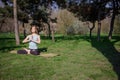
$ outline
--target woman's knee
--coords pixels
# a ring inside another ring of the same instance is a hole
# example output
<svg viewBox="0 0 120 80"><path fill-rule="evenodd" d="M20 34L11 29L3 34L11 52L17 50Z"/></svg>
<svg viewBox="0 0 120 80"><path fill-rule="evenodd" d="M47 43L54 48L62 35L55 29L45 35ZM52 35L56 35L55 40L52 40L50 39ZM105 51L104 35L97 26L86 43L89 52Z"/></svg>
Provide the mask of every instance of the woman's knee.
<svg viewBox="0 0 120 80"><path fill-rule="evenodd" d="M27 51L25 50L19 50L18 49L17 54L27 54Z"/></svg>
<svg viewBox="0 0 120 80"><path fill-rule="evenodd" d="M38 50L30 50L30 53L34 55L39 55L40 54Z"/></svg>

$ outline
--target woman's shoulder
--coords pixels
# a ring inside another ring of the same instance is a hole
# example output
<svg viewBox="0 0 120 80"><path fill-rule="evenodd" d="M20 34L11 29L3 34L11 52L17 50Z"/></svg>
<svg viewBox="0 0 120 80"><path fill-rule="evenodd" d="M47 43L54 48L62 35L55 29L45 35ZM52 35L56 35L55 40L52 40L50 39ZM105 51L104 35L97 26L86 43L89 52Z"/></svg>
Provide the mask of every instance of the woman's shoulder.
<svg viewBox="0 0 120 80"><path fill-rule="evenodd" d="M26 36L29 37L33 35L31 35Z"/></svg>
<svg viewBox="0 0 120 80"><path fill-rule="evenodd" d="M41 36L39 34L35 34L37 36Z"/></svg>
<svg viewBox="0 0 120 80"><path fill-rule="evenodd" d="M41 37L40 36L39 34L35 34L31 36L37 37Z"/></svg>

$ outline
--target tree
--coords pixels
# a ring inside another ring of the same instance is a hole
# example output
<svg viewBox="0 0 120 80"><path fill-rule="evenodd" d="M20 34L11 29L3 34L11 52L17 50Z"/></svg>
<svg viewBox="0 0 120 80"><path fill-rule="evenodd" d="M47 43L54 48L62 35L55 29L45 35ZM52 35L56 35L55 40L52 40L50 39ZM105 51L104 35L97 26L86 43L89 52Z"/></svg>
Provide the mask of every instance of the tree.
<svg viewBox="0 0 120 80"><path fill-rule="evenodd" d="M23 24L24 32L25 34L25 30L24 23L28 22L29 18L33 18L31 19L36 20L39 22L41 21L47 23L49 26L50 24L49 25L48 16L47 10L46 12L47 6L49 1L36 0L32 1L34 0L17 0L17 9L18 13L17 11L18 19L18 20L22 22ZM1 0L7 5L9 5L8 2L12 4L13 4L13 0ZM50 30L50 26L49 27L48 29L49 33L49 38L51 34ZM44 6L45 9L44 10L42 9Z"/></svg>
<svg viewBox="0 0 120 80"><path fill-rule="evenodd" d="M30 16L33 20L39 22L39 24L41 24L43 22L49 25L48 26L49 38L51 35L50 27L49 18L49 13L47 12L48 4L50 3L49 0L48 1L44 0L45 1L37 0L33 0L35 1L29 0L19 0L18 3L19 9ZM43 27L40 25L39 25L39 27Z"/></svg>
<svg viewBox="0 0 120 80"><path fill-rule="evenodd" d="M80 4L78 4L74 1L70 1L68 5L69 5L68 8L69 11L74 13L76 17L80 18L78 19L84 22L86 22L86 24L87 24L90 31L89 35L91 39L92 33L93 28L94 30L96 18L97 15L95 14L97 14L95 8L94 4L90 4L85 1L87 0L83 0L83 2L82 0ZM93 26L91 26L90 27L89 22L92 22Z"/></svg>
<svg viewBox="0 0 120 80"><path fill-rule="evenodd" d="M100 40L100 30L101 32L100 28L101 30L101 20L105 18L107 16L108 16L109 13L110 15L112 10L112 16L110 24L110 28L109 35L108 34L109 39L111 39L113 30L114 28L114 24L115 16L119 14L120 14L120 1L118 0L78 0L81 1L79 4L74 1L71 1L69 4L70 8L69 6L70 9L68 10L70 10L78 16L79 16L81 20L88 21L93 22L98 21L98 30L97 35L98 33L97 39ZM91 34L93 27L94 29L94 26L88 29L90 29L90 36L91 38ZM108 8L106 8L106 4L107 5L109 4L110 2L110 4ZM110 5L111 5L113 6L110 7ZM93 16L91 15L94 14ZM107 9L109 10L106 10Z"/></svg>
<svg viewBox="0 0 120 80"><path fill-rule="evenodd" d="M110 29L108 37L110 38L112 37L112 33L114 28L114 24L115 16L120 13L119 10L120 12L120 1L118 0L55 0L60 7L62 8L66 8L75 14L75 16L79 17L80 19L80 20L88 22L88 21L93 23L93 26L90 27L88 24L88 26L90 30L90 38L92 34L92 30L93 30L95 26L95 23L97 20L98 24L98 35L97 37L99 41L100 39L100 34L101 24L101 20L105 18L107 15L111 13L112 10L112 16L110 25ZM49 16L47 12L48 5L52 3L53 0L17 0L18 4L17 7L18 5L18 12L21 11L26 14L30 16L33 16L32 18L35 19L35 16L32 15L34 15L39 16L39 20L38 19L36 20L40 21L47 23L49 27L48 26L49 36L50 38L51 33L50 29ZM11 1L12 3L12 0L1 0L7 5L8 5L8 2L6 1ZM109 3L113 6L111 7L107 7L109 8L104 7ZM41 11L39 11L43 6L45 9ZM107 8L110 11L106 11ZM24 23L24 18L22 20ZM19 15L18 18L19 20Z"/></svg>
<svg viewBox="0 0 120 80"><path fill-rule="evenodd" d="M119 14L120 14L119 10L120 12L120 1L118 0L113 0L111 1L112 5L112 10L110 10L110 13L112 11L112 16L110 26L110 32L109 30L108 38L111 39L112 37L112 35L114 27L115 16Z"/></svg>
<svg viewBox="0 0 120 80"><path fill-rule="evenodd" d="M69 10L75 14L76 14L77 17L79 17L79 19L85 22L87 22L89 30L90 30L90 35L89 33L91 39L92 33L92 31L95 27L95 23L97 20L98 24L98 28L97 39L99 42L100 38L101 24L101 20L103 20L106 16L105 11L104 13L105 9L105 4L100 4L101 0L97 1L99 0L93 0L92 4L90 1L90 0L89 1L89 2L86 0L85 0L81 1L81 2L78 6L77 3L70 2L72 3L68 6L70 6L69 9ZM94 25L93 26L89 26L89 22L90 22Z"/></svg>
<svg viewBox="0 0 120 80"><path fill-rule="evenodd" d="M2 0L5 6L3 7L4 11L4 14L2 10L2 13L4 18L11 18L15 17L13 15L13 10L12 12L13 8L13 0ZM28 14L23 11L19 9L19 5L17 4L16 8L17 6L17 20L23 23L23 27L24 29L23 34L24 32L24 38L26 36L26 32L25 28L24 23L28 23ZM17 2L18 4L18 1ZM6 19L4 19L4 20L5 20Z"/></svg>
<svg viewBox="0 0 120 80"><path fill-rule="evenodd" d="M3 26L3 24L5 24L7 18L12 17L13 17L13 7L6 5L4 7L0 7L0 32Z"/></svg>
<svg viewBox="0 0 120 80"><path fill-rule="evenodd" d="M19 10L18 13L18 19L21 23L22 21L22 26L24 30L23 29L24 39L26 36L26 32L25 23L28 23L29 17L27 13L23 13L25 12Z"/></svg>
<svg viewBox="0 0 120 80"><path fill-rule="evenodd" d="M19 45L20 44L19 35L19 30L17 18L17 3L16 2L18 1L14 0L13 2L13 6L14 16L14 20L15 32L16 45Z"/></svg>

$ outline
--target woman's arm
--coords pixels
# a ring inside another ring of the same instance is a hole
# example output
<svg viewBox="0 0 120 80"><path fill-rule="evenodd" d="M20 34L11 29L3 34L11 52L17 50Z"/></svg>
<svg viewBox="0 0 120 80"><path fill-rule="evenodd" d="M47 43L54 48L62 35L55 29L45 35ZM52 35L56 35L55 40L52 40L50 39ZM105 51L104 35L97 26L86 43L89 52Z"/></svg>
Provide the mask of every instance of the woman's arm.
<svg viewBox="0 0 120 80"><path fill-rule="evenodd" d="M30 41L29 36L28 36L21 42L25 43Z"/></svg>

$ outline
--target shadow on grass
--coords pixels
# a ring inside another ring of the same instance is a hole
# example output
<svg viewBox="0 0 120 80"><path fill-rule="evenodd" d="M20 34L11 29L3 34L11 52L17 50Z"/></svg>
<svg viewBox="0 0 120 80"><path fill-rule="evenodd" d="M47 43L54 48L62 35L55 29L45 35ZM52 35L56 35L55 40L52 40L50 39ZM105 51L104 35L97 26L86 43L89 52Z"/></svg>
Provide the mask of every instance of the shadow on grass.
<svg viewBox="0 0 120 80"><path fill-rule="evenodd" d="M24 47L24 45L16 46L15 41L14 33L9 33L5 32L7 33L0 33L0 52L4 52L2 53L8 52L12 50L14 50L18 48Z"/></svg>
<svg viewBox="0 0 120 80"><path fill-rule="evenodd" d="M118 51L117 50L114 45L115 45L116 42L120 41L120 37L118 36L114 36L112 41L111 39L111 41L106 38L108 37L103 36L102 38L101 36L101 41L97 42L99 41L97 41L95 36L92 36L94 37L90 40L88 36L56 36L55 38L57 43L59 40L78 40L80 39L85 40L91 43L92 47L96 48L96 49L102 53L108 60L112 65L113 67L113 69L116 73L118 77L118 80L120 80L120 52ZM4 50L3 51L6 49L11 50L19 47L19 48L24 46L13 46L15 45L15 41L14 38L0 38L0 50ZM47 52L47 48L40 48L39 51L42 52ZM41 39L44 40L48 40L49 38L42 36L41 35Z"/></svg>
<svg viewBox="0 0 120 80"><path fill-rule="evenodd" d="M16 49L17 48L21 48L23 46L7 46L9 47L5 46L3 47L1 47L0 50L2 52L8 52Z"/></svg>
<svg viewBox="0 0 120 80"><path fill-rule="evenodd" d="M19 48L27 48L25 47L27 46L23 45L16 46L15 41L15 39L13 38L0 38L0 45L1 43L0 48L1 53L2 52L6 52L17 49L17 48L21 49ZM40 48L37 50L41 53L42 52L47 52L47 48L45 47L41 48ZM25 38L20 38L23 39Z"/></svg>
<svg viewBox="0 0 120 80"><path fill-rule="evenodd" d="M118 51L117 50L114 45L115 45L116 42L120 41L120 37L115 36L114 36L112 41L111 39L111 41L106 38L108 37L103 37L102 36L101 41L98 42L96 39L88 40L86 41L89 41L91 43L92 47L96 48L96 49L102 53L108 60L112 65L113 67L113 69L116 73L118 77L118 80L120 80L120 52Z"/></svg>
<svg viewBox="0 0 120 80"><path fill-rule="evenodd" d="M12 50L16 50L15 49L24 47L24 45L16 46L15 42L15 38L0 38L0 52L8 52Z"/></svg>
<svg viewBox="0 0 120 80"><path fill-rule="evenodd" d="M91 40L90 40L88 36L65 36L67 37L63 36L57 36L59 37L55 37L56 41L61 40L77 40L81 39L87 41L91 43L92 47L96 48L98 51L102 53L102 55L104 55L112 65L113 67L113 69L116 73L118 77L118 80L120 80L120 52L116 49L114 45L115 45L116 41L117 42L120 41L120 40L120 36L113 36L113 39L112 40L108 40L107 36L103 36L101 37L101 41L97 41L96 38L96 36L93 36ZM119 42L119 46L120 44L120 42Z"/></svg>
<svg viewBox="0 0 120 80"><path fill-rule="evenodd" d="M39 53L43 52L47 52L47 48L45 46L44 48L40 48L38 49Z"/></svg>

